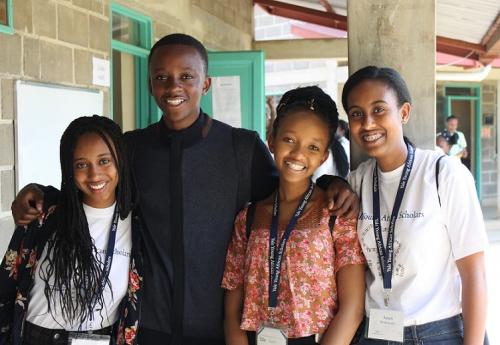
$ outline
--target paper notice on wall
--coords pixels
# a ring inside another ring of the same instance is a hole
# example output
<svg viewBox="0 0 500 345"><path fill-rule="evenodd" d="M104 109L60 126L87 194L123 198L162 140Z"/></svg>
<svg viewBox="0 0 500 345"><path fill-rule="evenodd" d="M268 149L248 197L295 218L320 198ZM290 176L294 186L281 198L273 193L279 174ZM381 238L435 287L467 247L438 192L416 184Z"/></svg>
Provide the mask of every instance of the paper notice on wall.
<svg viewBox="0 0 500 345"><path fill-rule="evenodd" d="M240 80L240 76L226 76L222 77L212 77L212 105L213 117L218 120L226 123L234 127L241 127L241 113Z"/></svg>
<svg viewBox="0 0 500 345"><path fill-rule="evenodd" d="M110 85L110 64L108 60L101 59L94 57L92 58L93 66L93 84L96 85L104 86L109 87Z"/></svg>
<svg viewBox="0 0 500 345"><path fill-rule="evenodd" d="M486 138L488 139L492 137L492 131L491 127L482 127L481 130L481 138Z"/></svg>

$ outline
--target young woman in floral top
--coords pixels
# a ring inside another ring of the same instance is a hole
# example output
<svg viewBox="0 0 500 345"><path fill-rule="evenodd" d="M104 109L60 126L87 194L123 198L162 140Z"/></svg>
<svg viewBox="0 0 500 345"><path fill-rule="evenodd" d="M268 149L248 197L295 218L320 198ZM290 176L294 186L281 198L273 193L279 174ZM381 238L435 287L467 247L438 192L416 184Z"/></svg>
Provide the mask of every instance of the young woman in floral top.
<svg viewBox="0 0 500 345"><path fill-rule="evenodd" d="M45 205L54 205L45 211L40 221L16 229L0 267L0 344L28 345L67 344L69 339L80 337L82 332L91 333L94 341L103 336L112 343L133 343L136 334L141 282L138 267L141 259L136 250L138 243L138 217L132 220L131 211L132 203L130 174L121 129L109 118L95 116L77 118L68 127L61 138L60 153L62 182L60 192L45 195L57 195L57 200L45 200Z"/></svg>
<svg viewBox="0 0 500 345"><path fill-rule="evenodd" d="M311 182L311 177L317 167L327 158L329 142L333 137L338 123L338 113L334 101L318 87L306 87L288 91L281 99L269 144L274 156L280 179L279 188L271 196L255 205L255 214L251 228L247 230L247 208L241 211L236 218L233 236L228 249L222 287L227 290L225 302L225 323L226 343L230 345L255 343L266 339L276 329L280 328L290 344L315 344L321 338L321 344L349 344L363 316L364 300L364 277L365 261L357 237L355 219L337 218L331 231L329 224L330 216L325 206L325 194Z"/></svg>

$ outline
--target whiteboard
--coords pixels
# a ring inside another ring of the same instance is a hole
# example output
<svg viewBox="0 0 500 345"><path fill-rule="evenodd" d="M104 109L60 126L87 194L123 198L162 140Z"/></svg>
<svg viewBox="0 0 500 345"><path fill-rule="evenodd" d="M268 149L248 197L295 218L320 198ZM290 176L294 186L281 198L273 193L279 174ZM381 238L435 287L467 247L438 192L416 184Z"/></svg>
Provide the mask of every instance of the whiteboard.
<svg viewBox="0 0 500 345"><path fill-rule="evenodd" d="M21 81L16 81L16 109L17 119L15 123L16 157L16 187L18 191L28 183L34 182L46 185L52 185L59 188L61 179L59 155L59 146L61 135L70 122L78 117L96 114L101 115L103 108L103 96L102 91L66 87Z"/></svg>

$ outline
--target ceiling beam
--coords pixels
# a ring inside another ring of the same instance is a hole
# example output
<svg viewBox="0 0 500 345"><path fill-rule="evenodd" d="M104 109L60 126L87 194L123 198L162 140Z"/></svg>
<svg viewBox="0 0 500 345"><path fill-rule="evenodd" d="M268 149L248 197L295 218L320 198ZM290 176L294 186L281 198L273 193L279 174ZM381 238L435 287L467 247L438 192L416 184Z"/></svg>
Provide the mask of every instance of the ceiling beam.
<svg viewBox="0 0 500 345"><path fill-rule="evenodd" d="M455 39L439 36L436 37L436 50L443 53L474 59L486 64L500 55L500 14L499 14L480 44L477 44ZM343 16L335 13L321 11L291 4L274 0L254 0L254 4L260 5L264 10L270 14L297 20L341 30L347 31L347 16Z"/></svg>
<svg viewBox="0 0 500 345"><path fill-rule="evenodd" d="M343 38L330 38L326 39L313 39L289 40L253 41L253 50L264 50L266 59L278 60L293 59L333 59L347 60L348 54L347 39Z"/></svg>
<svg viewBox="0 0 500 345"><path fill-rule="evenodd" d="M495 59L500 57L500 12L486 33L482 38L481 43L485 48L485 53L481 55L480 61L484 64L488 64Z"/></svg>
<svg viewBox="0 0 500 345"><path fill-rule="evenodd" d="M472 43L460 40L448 38L447 37L437 36L436 38L436 42L437 46L443 48L447 47L451 47L464 50L467 51L472 51L478 53L484 53L485 49L483 45L479 44Z"/></svg>
<svg viewBox="0 0 500 345"><path fill-rule="evenodd" d="M321 11L304 7L273 0L254 0L254 4L259 4L264 10L270 14L315 24L329 27L341 30L347 31L347 17L330 12Z"/></svg>
<svg viewBox="0 0 500 345"><path fill-rule="evenodd" d="M439 52L461 57L477 60L479 60L480 56L484 54L485 50L483 46L479 44L476 44L454 39L452 39L440 36L436 36L436 50Z"/></svg>

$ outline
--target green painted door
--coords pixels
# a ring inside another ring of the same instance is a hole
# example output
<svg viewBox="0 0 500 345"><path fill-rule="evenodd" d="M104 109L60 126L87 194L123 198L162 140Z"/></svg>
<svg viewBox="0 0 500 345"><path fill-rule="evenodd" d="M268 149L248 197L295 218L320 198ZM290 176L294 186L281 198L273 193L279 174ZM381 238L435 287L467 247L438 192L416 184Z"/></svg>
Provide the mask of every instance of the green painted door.
<svg viewBox="0 0 500 345"><path fill-rule="evenodd" d="M209 52L209 74L212 79L212 86L207 94L202 98L201 105L203 111L217 119L235 126L257 131L263 140L265 139L265 104L264 81L264 53L260 51L239 51L235 52Z"/></svg>

